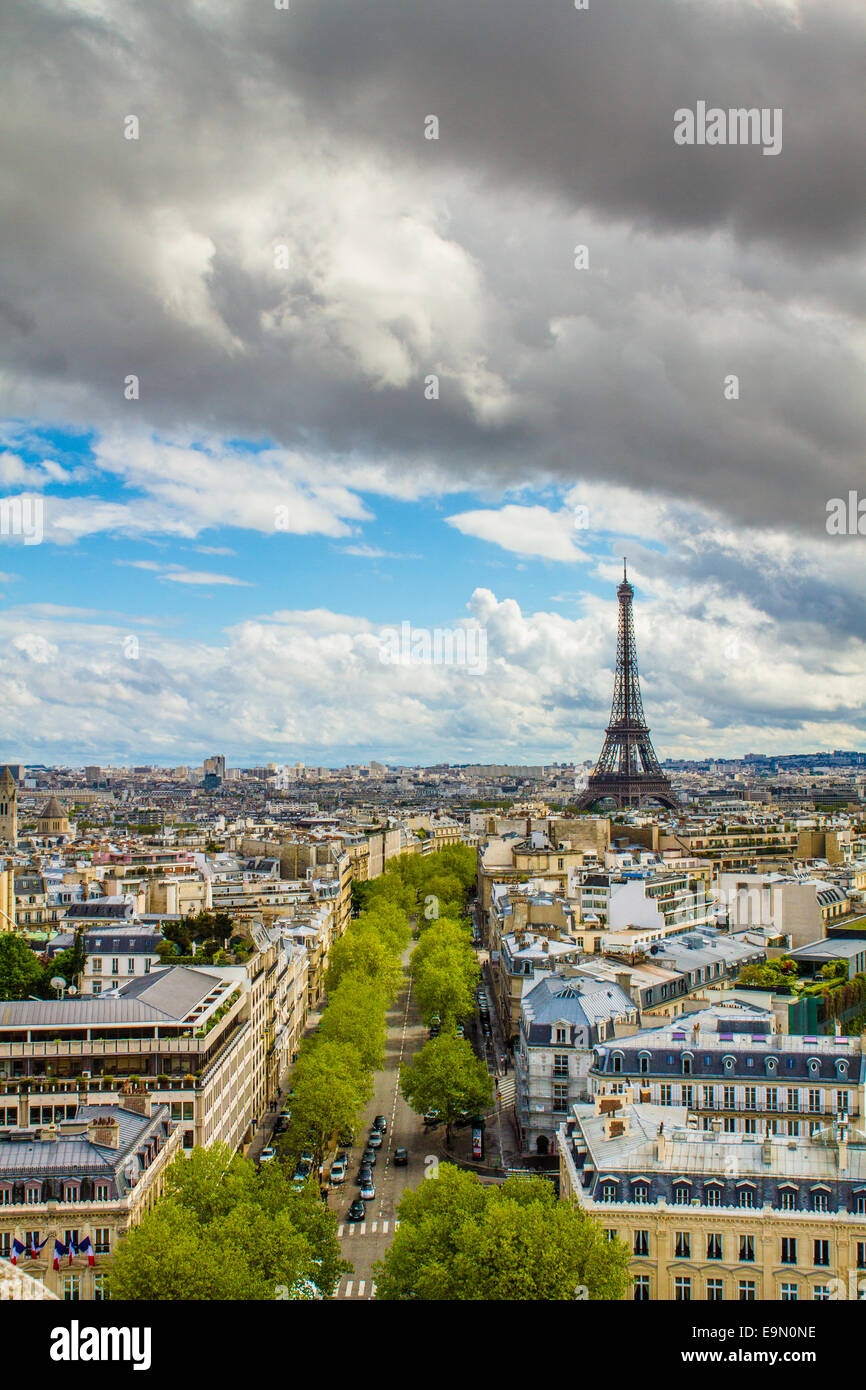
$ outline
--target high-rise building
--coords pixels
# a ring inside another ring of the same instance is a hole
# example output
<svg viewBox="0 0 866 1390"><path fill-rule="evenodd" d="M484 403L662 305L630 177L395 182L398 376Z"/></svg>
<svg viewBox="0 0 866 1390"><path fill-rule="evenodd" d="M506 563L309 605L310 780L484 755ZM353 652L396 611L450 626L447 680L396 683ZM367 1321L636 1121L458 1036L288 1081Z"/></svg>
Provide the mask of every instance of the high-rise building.
<svg viewBox="0 0 866 1390"><path fill-rule="evenodd" d="M17 788L15 780L8 766L5 766L0 777L0 843L13 847L17 846Z"/></svg>

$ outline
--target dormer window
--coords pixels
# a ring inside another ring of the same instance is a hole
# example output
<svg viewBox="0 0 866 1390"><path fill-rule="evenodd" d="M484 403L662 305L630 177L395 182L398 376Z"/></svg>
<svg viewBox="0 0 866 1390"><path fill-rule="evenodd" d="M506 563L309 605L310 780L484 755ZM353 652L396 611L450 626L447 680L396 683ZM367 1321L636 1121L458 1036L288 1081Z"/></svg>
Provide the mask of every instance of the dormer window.
<svg viewBox="0 0 866 1390"><path fill-rule="evenodd" d="M836 1063L837 1076L843 1077L847 1075L848 1064L847 1059L839 1059Z"/></svg>
<svg viewBox="0 0 866 1390"><path fill-rule="evenodd" d="M79 1198L80 1187L78 1182L69 1181L62 1184L62 1200L69 1203L76 1202Z"/></svg>
<svg viewBox="0 0 866 1390"><path fill-rule="evenodd" d="M773 1057L766 1057L766 1069L768 1073L775 1074L777 1067L777 1060Z"/></svg>
<svg viewBox="0 0 866 1390"><path fill-rule="evenodd" d="M691 1075L692 1071L693 1059L691 1054L684 1054L682 1058L682 1075Z"/></svg>
<svg viewBox="0 0 866 1390"><path fill-rule="evenodd" d="M621 1073L623 1069L622 1065L623 1061L623 1054L619 1052L614 1052L611 1056L611 1070L616 1073Z"/></svg>
<svg viewBox="0 0 866 1390"><path fill-rule="evenodd" d="M38 1204L41 1200L41 1183L31 1183L27 1184L25 1195L26 1204Z"/></svg>
<svg viewBox="0 0 866 1390"><path fill-rule="evenodd" d="M641 1053L639 1056L639 1070L640 1074L644 1075L649 1074L651 1062L651 1056L647 1053Z"/></svg>

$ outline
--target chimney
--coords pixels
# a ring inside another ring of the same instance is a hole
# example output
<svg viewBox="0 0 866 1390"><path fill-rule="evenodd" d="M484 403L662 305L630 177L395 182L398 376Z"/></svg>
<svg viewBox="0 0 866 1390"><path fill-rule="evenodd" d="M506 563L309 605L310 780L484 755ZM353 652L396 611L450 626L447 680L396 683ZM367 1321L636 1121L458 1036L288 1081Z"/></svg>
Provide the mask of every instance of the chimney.
<svg viewBox="0 0 866 1390"><path fill-rule="evenodd" d="M614 976L616 985L627 995L631 997L630 993L631 979L631 972L627 971L617 971Z"/></svg>
<svg viewBox="0 0 866 1390"><path fill-rule="evenodd" d="M101 1115L94 1118L88 1126L88 1138L92 1143L115 1149L119 1148L119 1128L117 1120L110 1116Z"/></svg>
<svg viewBox="0 0 866 1390"><path fill-rule="evenodd" d="M664 1122L662 1121L659 1125L657 1136L657 1161L661 1164L667 1163L669 1155L669 1144L667 1136L664 1131Z"/></svg>
<svg viewBox="0 0 866 1390"><path fill-rule="evenodd" d="M141 1091L122 1097L122 1108L149 1118L152 1113L152 1096L150 1092Z"/></svg>
<svg viewBox="0 0 866 1390"><path fill-rule="evenodd" d="M765 1136L762 1146L762 1160L764 1165L768 1166L771 1165L773 1148L769 1132L769 1130Z"/></svg>
<svg viewBox="0 0 866 1390"><path fill-rule="evenodd" d="M711 1131L714 1136L720 1135L722 1131L722 1120L719 1118L713 1118L711 1121Z"/></svg>

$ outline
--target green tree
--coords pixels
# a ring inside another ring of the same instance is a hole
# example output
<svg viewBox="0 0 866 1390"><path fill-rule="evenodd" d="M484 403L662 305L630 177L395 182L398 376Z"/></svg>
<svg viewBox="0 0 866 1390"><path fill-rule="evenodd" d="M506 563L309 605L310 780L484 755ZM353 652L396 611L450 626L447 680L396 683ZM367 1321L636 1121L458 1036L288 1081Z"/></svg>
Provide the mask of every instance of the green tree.
<svg viewBox="0 0 866 1390"><path fill-rule="evenodd" d="M24 939L17 932L5 931L0 934L0 1000L22 1000L33 994L40 993L44 975L43 967ZM49 968L49 977L53 971Z"/></svg>
<svg viewBox="0 0 866 1390"><path fill-rule="evenodd" d="M321 1021L320 1037L326 1041L347 1042L356 1049L364 1067L370 1070L378 1070L384 1064L386 1030L384 1013L387 1002L382 992L365 981L347 973L337 989L331 993Z"/></svg>
<svg viewBox="0 0 866 1390"><path fill-rule="evenodd" d="M221 1144L209 1150L194 1149L188 1157L180 1156L168 1171L165 1196L116 1247L109 1272L112 1298L140 1300L274 1300L278 1286L286 1287L292 1297L330 1296L338 1277L351 1267L340 1258L335 1216L325 1209L313 1190L293 1194L278 1164L264 1165L261 1173Z"/></svg>
<svg viewBox="0 0 866 1390"><path fill-rule="evenodd" d="M600 1226L577 1206L557 1201L552 1185L543 1180L510 1179L500 1186L483 1186L476 1176L443 1164L436 1178L405 1194L397 1207L401 1224L383 1261L374 1266L377 1299L390 1301L412 1299L486 1301L498 1300L569 1301L583 1297L593 1300L623 1299L629 1287L629 1249L619 1241L608 1242Z"/></svg>
<svg viewBox="0 0 866 1390"><path fill-rule="evenodd" d="M403 982L404 974L400 961L373 929L356 930L356 923L331 948L325 982L328 993L337 988L346 974L369 981L382 991L386 1000L391 1001L396 996Z"/></svg>
<svg viewBox="0 0 866 1390"><path fill-rule="evenodd" d="M492 1083L485 1064L479 1060L466 1040L443 1034L427 1043L401 1070L401 1092L416 1113L423 1114L429 1109L438 1110L446 1123L446 1144L451 1145L453 1123L465 1112L481 1111L490 1104L492 1097Z"/></svg>
<svg viewBox="0 0 866 1390"><path fill-rule="evenodd" d="M330 1140L342 1129L354 1126L359 1112L374 1093L370 1070L364 1067L357 1049L347 1043L324 1039L320 1037L304 1045L293 1075L294 1096L291 1103L292 1119L281 1147L282 1152L296 1155L309 1145L318 1164L322 1161Z"/></svg>

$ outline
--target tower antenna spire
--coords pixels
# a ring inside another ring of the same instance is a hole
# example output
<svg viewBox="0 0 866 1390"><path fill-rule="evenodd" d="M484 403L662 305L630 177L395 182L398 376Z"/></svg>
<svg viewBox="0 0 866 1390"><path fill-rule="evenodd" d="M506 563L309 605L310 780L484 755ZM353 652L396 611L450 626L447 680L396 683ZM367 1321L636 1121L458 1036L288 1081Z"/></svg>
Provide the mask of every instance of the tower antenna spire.
<svg viewBox="0 0 866 1390"><path fill-rule="evenodd" d="M626 559L624 556L623 561L623 578L624 582L627 582L626 563Z"/></svg>

